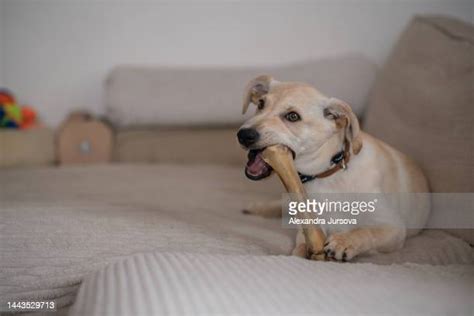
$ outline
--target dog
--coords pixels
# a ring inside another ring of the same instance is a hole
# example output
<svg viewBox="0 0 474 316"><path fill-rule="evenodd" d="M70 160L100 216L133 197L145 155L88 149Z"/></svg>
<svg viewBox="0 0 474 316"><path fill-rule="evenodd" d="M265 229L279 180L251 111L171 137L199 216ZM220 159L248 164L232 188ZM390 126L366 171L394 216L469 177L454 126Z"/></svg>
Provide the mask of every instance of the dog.
<svg viewBox="0 0 474 316"><path fill-rule="evenodd" d="M322 193L398 193L407 192L420 193L429 192L428 183L420 168L405 155L372 136L361 131L357 117L347 103L338 99L326 96L308 84L297 82L280 82L267 75L262 75L250 81L246 88L243 103L244 115L251 103L257 106L256 113L241 126L237 134L238 141L243 148L249 151L245 174L249 179L258 180L268 177L272 172L272 168L262 159L261 152L268 146L278 144L286 145L294 153L294 164L302 179L306 190L309 194ZM429 201L425 200L422 206L408 212L401 212L391 209L384 209L373 214L376 224L364 227L354 226L327 225L323 227L327 237L324 249L327 258L339 261L348 261L359 255L380 252L390 252L402 248L406 238L417 233L425 226L430 210ZM269 217L281 215L281 201L273 201L268 203L257 204L248 208L245 213ZM306 257L306 245L301 227L296 235L296 245L291 254Z"/></svg>

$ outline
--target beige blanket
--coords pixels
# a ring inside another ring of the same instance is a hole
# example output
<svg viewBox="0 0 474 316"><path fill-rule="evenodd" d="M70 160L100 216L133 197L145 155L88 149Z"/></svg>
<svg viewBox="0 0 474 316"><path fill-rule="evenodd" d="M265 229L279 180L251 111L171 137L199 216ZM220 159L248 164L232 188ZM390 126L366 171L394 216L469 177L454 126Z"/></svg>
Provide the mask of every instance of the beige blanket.
<svg viewBox="0 0 474 316"><path fill-rule="evenodd" d="M279 219L272 220L242 215L241 210L248 202L278 197L282 189L276 179L265 182L251 182L244 177L242 168L199 165L192 166L162 165L122 165L105 166L6 170L0 170L0 304L9 299L56 299L59 306L65 306L73 301L82 278L87 274L128 255L149 251L212 254L260 255L289 254L293 246L295 231L281 228ZM407 262L440 264L473 263L472 249L464 242L441 232L427 232L407 242L407 246L400 252L359 259L360 262L372 261L378 263Z"/></svg>

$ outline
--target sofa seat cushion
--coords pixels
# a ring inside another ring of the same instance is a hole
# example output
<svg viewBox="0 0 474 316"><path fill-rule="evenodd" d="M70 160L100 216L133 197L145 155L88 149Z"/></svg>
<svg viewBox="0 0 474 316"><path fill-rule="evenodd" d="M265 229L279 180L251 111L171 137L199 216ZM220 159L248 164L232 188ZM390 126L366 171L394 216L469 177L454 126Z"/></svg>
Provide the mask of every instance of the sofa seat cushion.
<svg viewBox="0 0 474 316"><path fill-rule="evenodd" d="M283 189L276 176L255 183L245 178L242 167L201 165L151 164L146 165L110 164L102 165L0 170L0 228L2 232L0 246L2 267L0 274L0 307L5 301L55 299L59 308L73 302L78 287L84 276L126 256L150 251L232 255L289 255L294 245L296 230L284 228L280 219L267 219L242 214L241 210L251 202L260 202L279 198ZM357 261L384 264L409 262L439 265L456 264L473 264L473 250L463 241L440 231L428 231L407 241L405 248L398 252L357 258Z"/></svg>

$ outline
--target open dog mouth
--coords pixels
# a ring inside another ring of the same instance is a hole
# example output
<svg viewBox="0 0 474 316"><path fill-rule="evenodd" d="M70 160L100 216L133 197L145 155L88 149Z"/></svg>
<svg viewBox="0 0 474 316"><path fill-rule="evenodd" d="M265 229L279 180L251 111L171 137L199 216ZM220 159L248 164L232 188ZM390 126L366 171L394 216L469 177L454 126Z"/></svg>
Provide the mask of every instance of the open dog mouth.
<svg viewBox="0 0 474 316"><path fill-rule="evenodd" d="M263 179L270 176L273 170L271 166L264 161L262 157L262 153L265 148L259 149L253 149L248 152L248 161L245 169L245 173L248 178L255 181Z"/></svg>

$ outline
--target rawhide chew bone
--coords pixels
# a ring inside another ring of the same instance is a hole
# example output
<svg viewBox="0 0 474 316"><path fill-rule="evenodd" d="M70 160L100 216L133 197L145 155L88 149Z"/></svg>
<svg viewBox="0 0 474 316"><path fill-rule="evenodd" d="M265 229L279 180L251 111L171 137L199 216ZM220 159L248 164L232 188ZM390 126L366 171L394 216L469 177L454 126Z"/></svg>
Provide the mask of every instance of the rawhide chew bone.
<svg viewBox="0 0 474 316"><path fill-rule="evenodd" d="M278 175L288 193L292 194L300 201L306 201L308 197L307 193L299 177L293 161L293 155L289 148L283 145L274 145L266 148L262 153L262 157L266 163L270 165ZM324 259L324 254L323 249L325 241L325 236L323 232L319 227L312 225L304 225L303 230L305 238L307 250L307 255L313 259L322 260ZM301 214L304 219L311 217L310 213L305 212Z"/></svg>

